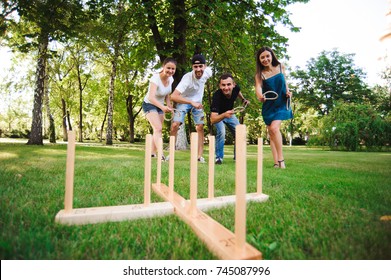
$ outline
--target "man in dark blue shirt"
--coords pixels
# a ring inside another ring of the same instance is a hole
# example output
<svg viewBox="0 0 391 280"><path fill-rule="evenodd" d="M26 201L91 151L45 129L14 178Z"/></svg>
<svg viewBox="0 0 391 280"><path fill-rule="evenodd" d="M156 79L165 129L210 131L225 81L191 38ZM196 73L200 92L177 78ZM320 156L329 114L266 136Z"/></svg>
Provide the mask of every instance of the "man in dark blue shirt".
<svg viewBox="0 0 391 280"><path fill-rule="evenodd" d="M233 109L235 101L238 97L242 100L244 105L247 106L249 103L249 101L245 99L240 90L239 86L236 85L233 78L231 74L224 74L220 77L219 84L219 89L214 93L213 98L211 109L211 123L215 126L216 130L216 146L215 151L216 159L215 164L222 164L224 156L225 130L225 124L233 135L234 140L236 127L239 123L237 118Z"/></svg>

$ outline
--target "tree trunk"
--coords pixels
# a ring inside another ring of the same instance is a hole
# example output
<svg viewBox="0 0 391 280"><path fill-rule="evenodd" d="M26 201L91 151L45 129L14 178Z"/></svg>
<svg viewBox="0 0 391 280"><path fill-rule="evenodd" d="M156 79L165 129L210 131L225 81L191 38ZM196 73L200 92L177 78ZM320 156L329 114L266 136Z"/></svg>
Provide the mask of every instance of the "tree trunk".
<svg viewBox="0 0 391 280"><path fill-rule="evenodd" d="M129 125L129 141L130 143L134 143L134 125L133 108L133 96L130 94L129 93L126 99L126 106L128 115Z"/></svg>
<svg viewBox="0 0 391 280"><path fill-rule="evenodd" d="M83 113L82 115L83 109L83 100L82 96L83 92L83 88L80 73L80 66L78 62L77 67L78 82L79 92L79 142L83 142Z"/></svg>
<svg viewBox="0 0 391 280"><path fill-rule="evenodd" d="M112 68L110 82L109 91L109 95L107 120L106 140L106 144L108 145L112 145L113 143L112 139L113 137L113 121L114 101L114 96L115 80L116 76L117 60L117 56L115 53L115 55L112 62ZM118 53L118 51L116 48L115 52Z"/></svg>
<svg viewBox="0 0 391 280"><path fill-rule="evenodd" d="M39 42L38 59L36 71L36 79L34 95L34 102L32 114L32 122L30 136L27 145L43 145L42 124L42 106L44 94L44 88L46 72L47 53L48 43L48 34L41 34Z"/></svg>
<svg viewBox="0 0 391 280"><path fill-rule="evenodd" d="M47 115L49 122L49 131L48 129L49 139L50 143L56 143L56 139L55 128L54 119L51 113L49 98L49 88L48 84L49 80L49 76L47 75L46 74L45 81L45 88L44 92L45 106Z"/></svg>
<svg viewBox="0 0 391 280"><path fill-rule="evenodd" d="M187 150L189 145L187 140L185 128L185 124L184 123L180 125L179 128L177 135L177 139L175 149L178 150Z"/></svg>
<svg viewBox="0 0 391 280"><path fill-rule="evenodd" d="M187 64L187 54L186 41L187 25L188 27L187 20L186 5L184 0L173 0L171 7L173 11L174 18L173 20L174 24L173 29L173 57L178 63L175 75L174 76L175 88L185 73Z"/></svg>
<svg viewBox="0 0 391 280"><path fill-rule="evenodd" d="M63 137L63 141L68 141L67 128L67 118L66 103L64 99L62 98L61 97L62 109L62 121Z"/></svg>
<svg viewBox="0 0 391 280"><path fill-rule="evenodd" d="M70 114L68 109L67 111L67 118L69 130L72 131L73 129L72 130L72 125L70 119Z"/></svg>
<svg viewBox="0 0 391 280"><path fill-rule="evenodd" d="M102 122L100 133L100 142L104 141L103 140L103 132L105 123L107 118L108 112L108 104L107 104L105 113L104 118Z"/></svg>

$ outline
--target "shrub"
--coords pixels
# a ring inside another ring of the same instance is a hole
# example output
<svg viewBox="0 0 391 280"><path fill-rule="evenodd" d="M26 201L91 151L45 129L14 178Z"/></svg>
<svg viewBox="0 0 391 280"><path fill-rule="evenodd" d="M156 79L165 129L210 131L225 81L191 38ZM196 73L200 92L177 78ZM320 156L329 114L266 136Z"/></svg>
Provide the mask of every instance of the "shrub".
<svg viewBox="0 0 391 280"><path fill-rule="evenodd" d="M350 151L355 151L364 146L369 149L380 149L384 146L388 145L391 138L391 123L387 119L383 119L370 105L339 103L330 114L323 119L323 129L322 133L330 147L336 149L341 148Z"/></svg>

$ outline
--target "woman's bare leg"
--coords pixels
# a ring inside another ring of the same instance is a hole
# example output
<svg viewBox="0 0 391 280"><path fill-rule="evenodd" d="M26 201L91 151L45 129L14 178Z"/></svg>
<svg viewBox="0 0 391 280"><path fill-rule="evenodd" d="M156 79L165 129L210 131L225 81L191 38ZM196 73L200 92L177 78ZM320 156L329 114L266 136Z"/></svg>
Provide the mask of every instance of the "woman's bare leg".
<svg viewBox="0 0 391 280"><path fill-rule="evenodd" d="M271 142L271 147L275 164L279 164L280 168L285 168L285 166L282 148L282 136L280 130L281 124L281 120L274 120L268 128L269 133Z"/></svg>
<svg viewBox="0 0 391 280"><path fill-rule="evenodd" d="M162 138L162 131L164 115L162 114L159 115L157 112L151 112L146 115L146 116L152 127L153 131L153 133L152 154L156 154L157 150L158 141Z"/></svg>

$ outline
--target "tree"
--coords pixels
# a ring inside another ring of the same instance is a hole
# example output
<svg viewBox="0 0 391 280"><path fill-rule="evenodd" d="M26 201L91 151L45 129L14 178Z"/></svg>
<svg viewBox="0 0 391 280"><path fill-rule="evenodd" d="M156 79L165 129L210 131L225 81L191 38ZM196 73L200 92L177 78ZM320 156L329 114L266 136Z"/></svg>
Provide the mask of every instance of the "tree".
<svg viewBox="0 0 391 280"><path fill-rule="evenodd" d="M115 85L119 63L126 46L128 40L133 41L130 36L133 35L131 31L136 29L135 26L134 15L137 11L138 7L133 1L128 1L122 0L116 1L96 0L92 0L87 2L90 8L91 13L95 19L92 29L88 35L90 37L96 42L99 41L101 45L100 51L103 51L103 54L109 57L111 66L109 87L108 91L107 116L106 143L108 145L112 145L113 135L113 129L115 90ZM134 34L137 36L140 34Z"/></svg>
<svg viewBox="0 0 391 280"><path fill-rule="evenodd" d="M143 96L146 90L145 81L149 70L156 68L165 57L172 56L179 62L174 83L179 82L183 74L190 69L190 57L197 52L202 52L207 58L208 64L213 67L216 76L224 72L230 72L235 76L243 91L251 98L254 84L255 60L253 54L262 45L271 45L280 56L284 53L287 39L279 35L275 29L276 22L289 26L294 32L299 30L292 25L285 9L287 5L296 2L308 2L308 0L247 1L165 0L127 0L47 1L41 0L21 1L5 1L23 10L20 17L15 17L15 26L0 23L8 28L8 43L19 50L31 51L38 49L39 35L41 30L47 31L48 39L40 65L47 64L48 58L65 64L47 68L59 74L50 73L52 80L49 94L54 116L57 109L58 115L62 114L64 136L78 110L79 129L83 128L83 122L90 128L94 126L98 132L98 119L104 128L107 122L106 140L109 145L116 133L125 128L124 121L128 122L129 138L132 142L136 133L140 139L146 130L145 119L137 121ZM82 67L75 68L75 61L70 61L70 53L68 49L62 61L58 41L64 46L82 44L91 56ZM213 77L207 85L204 103L206 113L210 105L210 96L216 88L218 77ZM254 97L253 108L248 108L242 120L256 119L259 113L259 107ZM80 74L88 72L87 67L92 71L87 85L73 73L78 69ZM39 121L41 95L36 94L37 114L32 118ZM70 8L62 13L63 6L79 3L80 10ZM95 99L85 100L97 92ZM47 76L47 72L41 73L36 77ZM31 34L32 40L28 41L26 34ZM106 93L102 95L102 87L107 88ZM7 10L12 10L12 5L7 5ZM84 15L83 20L79 20L80 14ZM41 88L39 82L34 88ZM41 127L38 122L34 127ZM259 129L259 124L254 128Z"/></svg>
<svg viewBox="0 0 391 280"><path fill-rule="evenodd" d="M371 93L364 81L365 75L362 70L354 65L354 54L341 54L336 50L328 52L324 51L316 58L310 59L306 66L306 70L297 69L292 75L296 81L296 92L295 99L304 104L305 108L313 108L321 115L328 115L333 109L338 101L343 101L357 103L363 102L366 99L370 98Z"/></svg>
<svg viewBox="0 0 391 280"><path fill-rule="evenodd" d="M153 42L156 48L157 54L161 61L169 55L174 57L178 63L174 86L179 82L186 70L190 68L190 57L195 53L203 53L207 58L208 64L213 66L216 72L220 73L228 71L234 74L245 92L252 92L254 83L253 79L255 71L255 60L253 56L258 48L263 45L269 45L275 48L280 55L285 51L284 45L288 39L278 34L275 27L278 22L290 27L292 31L297 32L298 28L294 27L289 18L289 13L284 9L287 5L296 2L308 2L307 0L289 1L240 1L194 0L190 1L178 0L167 1L161 0L154 1L142 0L140 13L136 20L140 21L138 26L145 31L146 22L150 30L149 40ZM210 106L207 94L204 105L207 110ZM208 83L217 84L217 77ZM256 110L250 111L255 114Z"/></svg>
<svg viewBox="0 0 391 280"><path fill-rule="evenodd" d="M31 131L28 144L39 145L43 145L42 124L42 109L45 86L46 72L48 55L48 47L50 42L56 40L62 40L77 33L76 26L80 23L82 7L80 1L74 0L67 1L59 0L19 0L15 1L4 1L10 6L14 7L13 10L17 12L19 17L13 21L16 23L7 29L11 32L6 32L9 45L13 48L23 52L29 52L33 50L38 50L37 54L36 77L34 93L34 103L33 107ZM7 14L8 18L12 15Z"/></svg>

